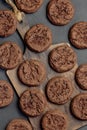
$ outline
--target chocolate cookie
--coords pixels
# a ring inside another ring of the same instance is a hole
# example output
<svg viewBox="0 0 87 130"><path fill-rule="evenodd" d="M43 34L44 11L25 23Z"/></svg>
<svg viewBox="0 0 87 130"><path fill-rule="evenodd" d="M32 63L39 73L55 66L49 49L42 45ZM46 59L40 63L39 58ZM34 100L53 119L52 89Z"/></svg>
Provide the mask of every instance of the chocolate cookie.
<svg viewBox="0 0 87 130"><path fill-rule="evenodd" d="M14 95L13 90L11 86L8 82L4 80L0 80L0 108L3 107L7 106L8 105L12 102L13 98Z"/></svg>
<svg viewBox="0 0 87 130"><path fill-rule="evenodd" d="M80 87L85 90L87 90L87 64L83 64L79 66L77 70L75 75L76 81L79 86Z"/></svg>
<svg viewBox="0 0 87 130"><path fill-rule="evenodd" d="M34 116L32 117L37 116L38 116L43 113L44 109L45 111L46 103L45 96L44 95L40 90L35 88L30 88L32 89L27 90L21 95L20 100L20 107L23 112L28 116Z"/></svg>
<svg viewBox="0 0 87 130"><path fill-rule="evenodd" d="M38 86L39 85L45 80L46 74L45 66L39 61L38 60L30 59L32 60L27 61L29 60L24 61L19 67L18 70L18 76L21 82L29 86Z"/></svg>
<svg viewBox="0 0 87 130"><path fill-rule="evenodd" d="M79 94L75 97L74 98L71 103L71 110L74 116L75 116L79 119L83 120L87 120L87 93L83 93Z"/></svg>
<svg viewBox="0 0 87 130"><path fill-rule="evenodd" d="M16 31L17 24L17 20L15 16L12 11L6 10L0 10L0 36L2 37L6 37L12 34Z"/></svg>
<svg viewBox="0 0 87 130"><path fill-rule="evenodd" d="M50 52L49 57L49 61L50 65L55 71L60 72L64 72L68 71L74 67L76 63L77 59L77 58L76 54L72 48L67 45L63 44L65 45L61 45L55 48Z"/></svg>
<svg viewBox="0 0 87 130"><path fill-rule="evenodd" d="M29 30L25 35L25 42L29 48L33 50L33 51L40 52L45 51L52 43L52 34L50 29L44 25L43 24L39 24L34 26L30 29Z"/></svg>
<svg viewBox="0 0 87 130"><path fill-rule="evenodd" d="M20 48L16 43L12 42L7 42L1 45L0 46L0 67L6 69L12 69L16 67L22 60L23 56L22 57L22 52Z"/></svg>
<svg viewBox="0 0 87 130"><path fill-rule="evenodd" d="M73 45L77 48L82 49L83 49L87 48L87 22L79 22L75 24L71 27L71 28L69 32L69 38L72 44Z"/></svg>
<svg viewBox="0 0 87 130"><path fill-rule="evenodd" d="M74 8L70 0L50 0L50 1L47 8L47 15L49 19L53 24L58 25L64 25L69 23L73 17L74 13Z"/></svg>
<svg viewBox="0 0 87 130"><path fill-rule="evenodd" d="M42 129L45 130L67 130L68 125L68 121L66 115L61 112L57 110L51 110L49 111L43 116L42 121Z"/></svg>
<svg viewBox="0 0 87 130"><path fill-rule="evenodd" d="M63 104L67 102L70 98L72 94L73 90L72 84L70 80L68 78L64 77L57 77L59 76L55 77L51 79L48 81L46 91L48 99L52 102L58 104Z"/></svg>
<svg viewBox="0 0 87 130"><path fill-rule="evenodd" d="M14 119L10 122L9 122L8 126L7 124L6 130L32 130L32 126L31 125L27 120L21 119Z"/></svg>
<svg viewBox="0 0 87 130"><path fill-rule="evenodd" d="M16 5L18 8L19 9L22 11L26 12L27 13L33 13L37 11L41 6L43 2L43 0L15 0Z"/></svg>

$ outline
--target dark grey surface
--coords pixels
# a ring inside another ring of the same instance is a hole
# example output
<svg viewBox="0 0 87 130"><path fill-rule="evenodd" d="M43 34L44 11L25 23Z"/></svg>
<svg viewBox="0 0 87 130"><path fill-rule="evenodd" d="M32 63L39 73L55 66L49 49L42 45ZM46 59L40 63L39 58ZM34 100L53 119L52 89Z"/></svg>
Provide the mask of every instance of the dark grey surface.
<svg viewBox="0 0 87 130"><path fill-rule="evenodd" d="M51 24L48 20L46 16L46 10L47 2L48 4L49 0L44 0L44 4L43 5L38 12L37 12L33 14L27 14L27 18L29 22L30 27L31 26L38 23L42 23L45 24L52 29L53 37L53 43L56 44L54 43L65 42L69 42L68 39L68 33L69 29L72 25L73 24L78 21L87 21L87 0L72 0L73 3L75 8L75 15L73 19L68 25L60 27L55 26ZM5 108L0 109L0 130L5 130L6 125L11 119L16 118L21 118L19 117L25 118L25 117L20 111L18 107L18 98L15 92L14 101L13 100L12 104ZM23 47L24 49L23 43L17 32L14 32L16 33L11 36L7 38L0 38L0 44L1 44L6 41L9 41L7 40L13 41L18 43L22 49L23 50L24 50ZM79 50L74 48L77 53L78 58L78 62L79 64L86 63L87 63L87 50ZM8 8L9 10L9 5L8 7L4 0L0 0L0 9L4 9ZM3 79L8 80L7 75L6 77L5 72L4 70L0 70L0 79ZM82 130L87 130L87 125L86 127L79 129Z"/></svg>

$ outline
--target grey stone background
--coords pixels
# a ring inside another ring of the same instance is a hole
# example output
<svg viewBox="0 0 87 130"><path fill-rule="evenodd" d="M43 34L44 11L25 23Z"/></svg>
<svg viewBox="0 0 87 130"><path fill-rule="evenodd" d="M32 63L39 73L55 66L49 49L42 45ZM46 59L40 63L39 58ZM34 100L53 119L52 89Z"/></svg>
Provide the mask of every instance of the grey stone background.
<svg viewBox="0 0 87 130"><path fill-rule="evenodd" d="M46 16L46 9L47 3L50 1L48 0L44 0L44 3L40 9L36 13L32 14L26 14L27 16L28 22L29 20L29 25L32 26L38 23L42 23L47 25L47 26L51 28L53 35L53 44L59 43L62 42L69 42L68 37L68 33L69 29L75 22L80 21L87 21L87 0L70 0L73 2L75 9L75 15L73 19L68 25L60 27L55 26L51 24L48 20ZM23 115L19 109L18 104L18 96L17 96L15 91L14 90L15 95L14 93L14 99L12 103L8 107L2 108L0 110L0 130L5 130L6 124L11 120L15 118L25 118L27 117ZM0 38L0 44L1 44L6 41L13 41L17 43L21 48L24 52L24 45L22 40L16 31L12 36L5 38ZM87 52L86 48L85 50L79 50L74 48L77 53L78 58L78 62L79 64L86 63L87 63ZM4 0L0 0L0 9L10 9L10 7L6 4ZM8 80L8 79L6 75L4 70L0 69L0 79ZM80 129L81 130L87 130L87 126Z"/></svg>

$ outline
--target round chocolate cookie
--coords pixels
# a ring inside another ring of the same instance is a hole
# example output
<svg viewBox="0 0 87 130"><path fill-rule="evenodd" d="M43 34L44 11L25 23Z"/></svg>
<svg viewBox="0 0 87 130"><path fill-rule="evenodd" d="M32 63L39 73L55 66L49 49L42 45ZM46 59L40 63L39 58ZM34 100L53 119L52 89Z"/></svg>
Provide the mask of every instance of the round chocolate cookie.
<svg viewBox="0 0 87 130"><path fill-rule="evenodd" d="M19 9L22 11L24 11L26 13L33 13L37 11L41 6L43 2L43 0L15 0L16 5L18 8Z"/></svg>
<svg viewBox="0 0 87 130"><path fill-rule="evenodd" d="M17 24L17 20L15 16L12 11L6 10L0 10L0 36L2 37L6 37L12 34L16 31Z"/></svg>
<svg viewBox="0 0 87 130"><path fill-rule="evenodd" d="M45 130L67 130L68 125L68 121L66 115L61 112L57 110L51 110L49 111L43 116L42 121L42 129Z"/></svg>
<svg viewBox="0 0 87 130"><path fill-rule="evenodd" d="M46 73L45 66L44 66L42 62L41 64L41 62L37 60L31 59L32 60L27 61L29 60L24 61L19 67L18 70L18 76L21 82L29 86L37 86L41 84L45 79L46 77Z"/></svg>
<svg viewBox="0 0 87 130"><path fill-rule="evenodd" d="M43 113L44 109L45 111L46 104L46 100L44 95L39 89L33 88L31 88L27 90L21 95L20 100L20 107L23 112L28 116L32 116L33 117L38 116Z"/></svg>
<svg viewBox="0 0 87 130"><path fill-rule="evenodd" d="M52 43L52 33L50 29L46 26L42 24L38 24L34 26L30 29L29 29L25 35L25 42L30 49L37 52L42 52L46 50L47 48L48 50L48 48Z"/></svg>
<svg viewBox="0 0 87 130"><path fill-rule="evenodd" d="M53 24L58 25L65 25L69 23L73 17L74 15L74 8L70 0L50 0L50 1L47 8L47 15L49 19Z"/></svg>
<svg viewBox="0 0 87 130"><path fill-rule="evenodd" d="M72 44L73 45L77 48L82 49L83 49L87 48L87 22L79 22L75 24L71 27L71 28L69 32L69 38Z"/></svg>
<svg viewBox="0 0 87 130"><path fill-rule="evenodd" d="M80 87L85 90L87 90L87 64L84 64L80 65L76 71L75 75L76 81L79 86Z"/></svg>
<svg viewBox="0 0 87 130"><path fill-rule="evenodd" d="M31 125L27 120L21 119L14 119L10 122L9 122L8 126L7 124L6 130L32 130L32 126Z"/></svg>
<svg viewBox="0 0 87 130"><path fill-rule="evenodd" d="M75 97L73 99L71 103L71 110L73 115L79 119L83 120L87 120L87 93L82 93L80 94L79 94Z"/></svg>
<svg viewBox="0 0 87 130"><path fill-rule="evenodd" d="M23 56L22 57L22 52L20 48L16 43L12 42L7 42L1 45L0 46L0 67L6 69L12 69L16 67L22 60Z"/></svg>
<svg viewBox="0 0 87 130"><path fill-rule="evenodd" d="M73 90L73 87L71 82L68 78L64 77L57 77L59 76L55 77L51 79L48 81L46 91L48 99L52 102L58 104L63 104L67 102L70 98L72 94Z"/></svg>
<svg viewBox="0 0 87 130"><path fill-rule="evenodd" d="M50 65L55 71L60 72L65 72L70 70L75 66L77 59L77 58L76 54L72 48L67 45L63 44L65 45L61 45L55 48L50 52L49 57L49 61Z"/></svg>
<svg viewBox="0 0 87 130"><path fill-rule="evenodd" d="M3 107L7 106L12 102L13 98L14 95L13 90L11 86L8 82L4 80L0 80L0 108Z"/></svg>

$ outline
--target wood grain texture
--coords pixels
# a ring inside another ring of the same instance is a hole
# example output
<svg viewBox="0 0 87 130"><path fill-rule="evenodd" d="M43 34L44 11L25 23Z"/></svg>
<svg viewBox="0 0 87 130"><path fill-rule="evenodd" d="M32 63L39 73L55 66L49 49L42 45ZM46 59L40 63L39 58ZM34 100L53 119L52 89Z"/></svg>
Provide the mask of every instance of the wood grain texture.
<svg viewBox="0 0 87 130"><path fill-rule="evenodd" d="M76 84L74 80L74 75L77 67L78 67L77 63L73 69L67 72L63 73L59 74L61 73L56 73L55 71L51 69L48 63L48 55L51 50L57 46L61 45L59 44L55 44L57 45L52 45L48 50L42 53L36 53L31 51L27 49L26 50L24 55L24 59L29 59L34 58L32 59L37 59L44 63L46 67L47 73L47 77L44 83L40 86L37 88L39 89L45 93L45 87L48 80L57 75L61 76L62 75L66 76L67 77L71 80L74 87L74 91L71 98L69 102L64 105L57 105L53 104L48 101L48 103L47 107L42 115L34 118L29 117L29 119L34 129L35 130L41 130L40 125L40 121L43 115L47 110L52 109L58 109L66 114L67 114L68 118L69 125L68 130L75 130L87 124L87 121L81 121L77 119L73 116L71 115L70 108L70 103L72 98L76 95L81 92L81 91L77 85ZM22 92L29 88L28 86L22 84L19 80L17 76L17 68L13 70L9 70L8 69L7 74L15 89L18 95L19 96L20 96ZM62 42L61 44L63 44Z"/></svg>

